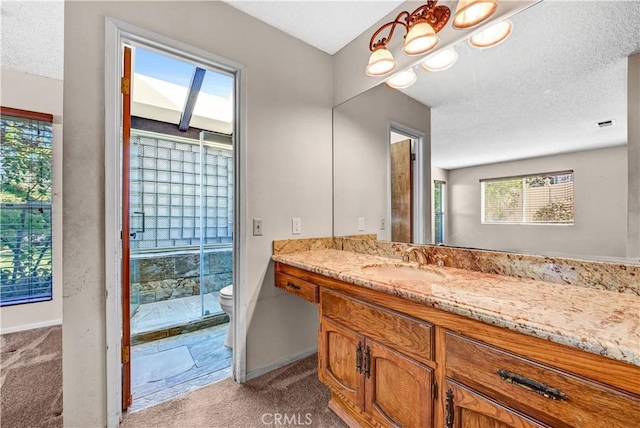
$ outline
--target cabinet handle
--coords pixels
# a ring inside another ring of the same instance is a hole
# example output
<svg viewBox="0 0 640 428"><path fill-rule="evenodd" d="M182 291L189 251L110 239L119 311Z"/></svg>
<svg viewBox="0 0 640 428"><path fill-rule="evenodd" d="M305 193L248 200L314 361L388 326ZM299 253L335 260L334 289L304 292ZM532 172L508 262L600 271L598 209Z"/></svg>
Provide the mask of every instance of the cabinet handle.
<svg viewBox="0 0 640 428"><path fill-rule="evenodd" d="M559 400L568 401L569 397L564 393L558 389L550 387L544 384L517 374L501 369L496 372L501 378L501 379L505 381L534 392L552 400Z"/></svg>
<svg viewBox="0 0 640 428"><path fill-rule="evenodd" d="M453 402L454 398L454 394L451 388L447 388L445 407L446 412L445 423L445 428L453 428L454 420L454 404Z"/></svg>
<svg viewBox="0 0 640 428"><path fill-rule="evenodd" d="M371 360L371 355L370 351L371 351L369 346L367 346L366 349L365 353L364 370L364 374L366 378L370 378Z"/></svg>
<svg viewBox="0 0 640 428"><path fill-rule="evenodd" d="M362 350L362 344L360 340L356 348L356 372L360 374L362 373L362 363L363 359Z"/></svg>
<svg viewBox="0 0 640 428"><path fill-rule="evenodd" d="M301 287L291 282L287 282L287 286L295 290L300 290Z"/></svg>

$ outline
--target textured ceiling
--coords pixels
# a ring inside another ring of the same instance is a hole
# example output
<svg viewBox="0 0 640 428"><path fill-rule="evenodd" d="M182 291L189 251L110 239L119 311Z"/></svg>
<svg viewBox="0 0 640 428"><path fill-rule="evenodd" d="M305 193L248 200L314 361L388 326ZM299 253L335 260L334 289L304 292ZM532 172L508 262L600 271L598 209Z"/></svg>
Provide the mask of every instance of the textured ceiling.
<svg viewBox="0 0 640 428"><path fill-rule="evenodd" d="M466 41L456 45L460 60L450 69L437 73L419 72L418 82L403 92L432 108L432 157L434 165L447 169L625 144L627 140L626 99L627 56L640 52L640 1L552 1L546 0L513 17L514 32L503 44L484 50L472 48ZM615 119L615 126L601 129L595 123Z"/></svg>
<svg viewBox="0 0 640 428"><path fill-rule="evenodd" d="M447 71L436 73L419 72L419 81L403 92L432 107L432 158L435 165L447 169L617 145L626 143L626 56L640 52L640 1L544 1L511 18L515 26L513 35L501 45L485 50L472 49L465 41L456 47L460 56L457 64ZM329 53L334 53L399 5L402 1L231 1L226 3ZM56 79L63 79L63 47L64 7L62 1L1 1L1 66ZM614 119L616 126L600 129L594 123Z"/></svg>
<svg viewBox="0 0 640 428"><path fill-rule="evenodd" d="M11 1L3 0L0 4L0 18L1 48L0 63L2 67L6 68L55 79L63 80L64 10L64 3L60 1Z"/></svg>
<svg viewBox="0 0 640 428"><path fill-rule="evenodd" d="M363 1L347 0L301 1L266 1L222 0L232 6L278 29L332 55L401 4L405 0L389 0Z"/></svg>

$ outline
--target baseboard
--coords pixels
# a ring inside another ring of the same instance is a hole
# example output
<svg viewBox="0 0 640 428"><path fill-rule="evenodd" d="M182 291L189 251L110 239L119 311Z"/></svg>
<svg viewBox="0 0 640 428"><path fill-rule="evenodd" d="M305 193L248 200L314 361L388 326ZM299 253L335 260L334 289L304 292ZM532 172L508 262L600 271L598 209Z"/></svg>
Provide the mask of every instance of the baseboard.
<svg viewBox="0 0 640 428"><path fill-rule="evenodd" d="M35 329L40 328L49 327L62 324L62 319L51 320L42 322L29 324L1 329L0 330L0 335Z"/></svg>
<svg viewBox="0 0 640 428"><path fill-rule="evenodd" d="M287 365L317 353L319 349L315 348L296 355L282 359L271 365L262 368L256 369L246 373L246 381L256 378L263 375Z"/></svg>

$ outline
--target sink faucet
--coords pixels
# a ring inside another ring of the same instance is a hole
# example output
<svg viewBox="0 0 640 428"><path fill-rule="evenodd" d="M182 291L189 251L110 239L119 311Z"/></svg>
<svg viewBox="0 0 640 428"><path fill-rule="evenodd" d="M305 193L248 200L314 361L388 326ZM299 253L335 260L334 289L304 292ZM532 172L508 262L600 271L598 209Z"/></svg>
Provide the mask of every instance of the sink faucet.
<svg viewBox="0 0 640 428"><path fill-rule="evenodd" d="M426 256L422 250L423 249L421 249L417 247L410 247L405 250L405 254L407 261L412 253L415 253L416 257L417 260L419 265L423 265L427 264L427 260Z"/></svg>

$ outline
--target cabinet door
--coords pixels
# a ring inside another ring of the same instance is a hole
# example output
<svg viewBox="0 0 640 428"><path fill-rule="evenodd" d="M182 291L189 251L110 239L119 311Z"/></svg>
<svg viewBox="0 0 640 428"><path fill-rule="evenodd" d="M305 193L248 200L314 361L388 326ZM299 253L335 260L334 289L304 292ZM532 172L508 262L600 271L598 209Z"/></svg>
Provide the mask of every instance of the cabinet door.
<svg viewBox="0 0 640 428"><path fill-rule="evenodd" d="M319 357L319 379L337 393L362 409L364 402L364 377L362 373L364 337L346 328L323 317L320 324Z"/></svg>
<svg viewBox="0 0 640 428"><path fill-rule="evenodd" d="M484 396L453 381L447 380L445 388L445 397L442 401L445 407L444 411L446 428L541 428L545 426L525 416L499 404Z"/></svg>
<svg viewBox="0 0 640 428"><path fill-rule="evenodd" d="M431 369L416 362L393 350L371 340L367 338L365 351L364 375L365 379L365 411L386 426L410 428L428 428L433 426L433 416L432 373Z"/></svg>

